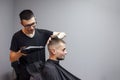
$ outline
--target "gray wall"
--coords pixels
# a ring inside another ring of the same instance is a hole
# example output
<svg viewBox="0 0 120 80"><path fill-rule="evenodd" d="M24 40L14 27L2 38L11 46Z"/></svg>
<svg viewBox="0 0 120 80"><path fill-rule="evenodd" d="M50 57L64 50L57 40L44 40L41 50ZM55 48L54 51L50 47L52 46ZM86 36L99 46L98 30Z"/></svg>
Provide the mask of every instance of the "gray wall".
<svg viewBox="0 0 120 80"><path fill-rule="evenodd" d="M3 70L0 66L0 70L5 71L9 68L8 56L10 40L12 34L18 30L21 29L21 25L19 23L19 18L18 14L24 9L32 9L34 12L36 16L38 24L37 28L42 28L51 30L56 31L63 31L67 33L67 37L65 39L67 43L67 47L68 53L65 60L60 63L68 70L83 80L120 80L120 64L119 60L120 54L120 30L120 7L119 5L120 1L118 0L14 0L14 9L12 13L12 2L5 0L2 1L6 2L3 5L0 1L1 7L6 6L3 8L0 7L0 9L6 9L8 10L4 12L2 12L0 17L2 17L0 22L1 24L5 23L0 27L5 26L0 30L2 39L0 43L2 44L1 48L0 48L2 52L1 52L0 56L4 56L5 57L1 57L0 64L3 63L2 67L4 67L4 69ZM14 18L14 24L13 22L14 27L11 28L12 24L12 18ZM2 19L5 19L4 22ZM7 28L4 27L7 26ZM13 17L11 16L14 15ZM13 33L12 31L13 28ZM5 36L2 35L4 34Z"/></svg>
<svg viewBox="0 0 120 80"><path fill-rule="evenodd" d="M0 77L1 79L1 75L5 74L6 72L10 71L10 67L9 56L9 52L10 40L13 33L13 27L14 29L13 24L13 1L9 0L0 0L0 29L1 27L0 32Z"/></svg>
<svg viewBox="0 0 120 80"><path fill-rule="evenodd" d="M119 5L120 1L118 0L33 0L19 0L14 4L16 4L15 8L16 15L14 16L18 16L18 14L22 9L26 9L27 8L31 9L35 12L38 22L38 27L57 31L63 31L67 33L67 37L65 39L67 42L67 46L68 54L66 57L65 61L62 62L62 65L71 72L83 80L120 80L120 64L119 60L120 54L120 27L120 7ZM19 25L17 22L15 25ZM15 20L17 21L17 17Z"/></svg>

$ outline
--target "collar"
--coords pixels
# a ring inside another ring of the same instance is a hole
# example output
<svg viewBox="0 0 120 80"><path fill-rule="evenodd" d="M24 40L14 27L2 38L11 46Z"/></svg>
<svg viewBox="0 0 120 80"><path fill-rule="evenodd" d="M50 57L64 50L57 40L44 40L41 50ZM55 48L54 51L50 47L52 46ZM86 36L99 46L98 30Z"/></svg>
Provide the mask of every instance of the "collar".
<svg viewBox="0 0 120 80"><path fill-rule="evenodd" d="M47 60L47 61L55 64L59 64L59 59L58 61L50 59Z"/></svg>

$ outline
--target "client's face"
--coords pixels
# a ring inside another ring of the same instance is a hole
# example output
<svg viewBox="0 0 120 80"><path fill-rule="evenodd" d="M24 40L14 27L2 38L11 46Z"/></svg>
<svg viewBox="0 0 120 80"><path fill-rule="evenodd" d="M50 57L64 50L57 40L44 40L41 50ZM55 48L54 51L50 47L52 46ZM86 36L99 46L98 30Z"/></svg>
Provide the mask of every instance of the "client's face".
<svg viewBox="0 0 120 80"><path fill-rule="evenodd" d="M64 43L59 43L59 48L56 49L56 59L59 60L64 60L66 53L67 55L66 47Z"/></svg>

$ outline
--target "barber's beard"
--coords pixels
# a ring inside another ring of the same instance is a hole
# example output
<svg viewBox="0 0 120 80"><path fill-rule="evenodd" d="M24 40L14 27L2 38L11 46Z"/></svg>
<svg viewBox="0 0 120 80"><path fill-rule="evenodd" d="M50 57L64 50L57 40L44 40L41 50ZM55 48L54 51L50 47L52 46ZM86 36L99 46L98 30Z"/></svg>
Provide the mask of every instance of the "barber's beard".
<svg viewBox="0 0 120 80"><path fill-rule="evenodd" d="M35 32L34 30L32 34L26 34L28 37L33 38L35 34Z"/></svg>
<svg viewBox="0 0 120 80"><path fill-rule="evenodd" d="M25 28L22 29L22 30L25 35L31 38L33 38L35 34L35 30L25 30Z"/></svg>

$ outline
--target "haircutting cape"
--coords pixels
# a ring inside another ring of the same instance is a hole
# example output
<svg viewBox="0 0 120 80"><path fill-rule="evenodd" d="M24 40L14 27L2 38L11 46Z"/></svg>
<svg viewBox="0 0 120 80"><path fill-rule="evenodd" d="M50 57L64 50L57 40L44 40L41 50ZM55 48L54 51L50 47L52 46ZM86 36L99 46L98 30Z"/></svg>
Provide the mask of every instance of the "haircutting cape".
<svg viewBox="0 0 120 80"><path fill-rule="evenodd" d="M46 63L45 64L44 69L43 67L42 74L43 80L82 80L78 78L69 72L60 65L59 66L59 61L56 61L48 59Z"/></svg>
<svg viewBox="0 0 120 80"><path fill-rule="evenodd" d="M82 80L78 78L62 67L59 63L59 61L56 61L48 59L46 63L44 65L40 62L42 61L36 62L32 64L27 67L28 72L32 75L31 76L30 80Z"/></svg>

